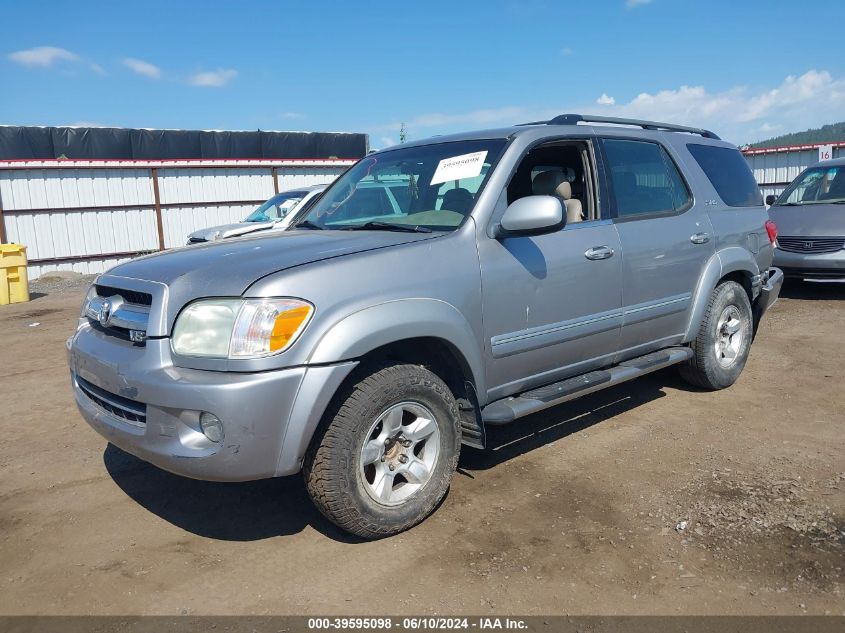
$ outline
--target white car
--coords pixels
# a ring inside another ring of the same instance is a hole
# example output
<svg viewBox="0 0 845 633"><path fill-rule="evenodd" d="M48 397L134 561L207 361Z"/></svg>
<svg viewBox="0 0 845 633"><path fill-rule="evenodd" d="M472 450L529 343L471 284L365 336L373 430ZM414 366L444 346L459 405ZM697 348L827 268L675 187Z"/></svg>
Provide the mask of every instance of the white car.
<svg viewBox="0 0 845 633"><path fill-rule="evenodd" d="M294 189L278 193L260 206L241 222L210 227L193 232L188 237L188 245L225 239L264 230L286 230L298 215L297 211L305 209L311 201L317 197L327 188L329 184L322 184Z"/></svg>

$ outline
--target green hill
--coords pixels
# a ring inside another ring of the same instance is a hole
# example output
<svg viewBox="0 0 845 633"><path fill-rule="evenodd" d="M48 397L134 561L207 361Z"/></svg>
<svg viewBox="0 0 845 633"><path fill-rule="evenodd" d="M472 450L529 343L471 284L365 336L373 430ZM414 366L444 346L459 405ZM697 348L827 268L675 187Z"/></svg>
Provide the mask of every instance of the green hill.
<svg viewBox="0 0 845 633"><path fill-rule="evenodd" d="M749 148L765 148L782 146L836 142L845 141L845 121L836 123L825 125L817 129L812 129L788 134L751 144Z"/></svg>

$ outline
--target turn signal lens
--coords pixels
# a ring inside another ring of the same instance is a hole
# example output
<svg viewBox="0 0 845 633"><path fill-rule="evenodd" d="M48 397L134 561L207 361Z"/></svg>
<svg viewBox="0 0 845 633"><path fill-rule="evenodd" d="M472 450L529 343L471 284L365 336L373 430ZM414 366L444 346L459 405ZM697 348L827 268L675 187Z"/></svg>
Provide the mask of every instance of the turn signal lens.
<svg viewBox="0 0 845 633"><path fill-rule="evenodd" d="M765 228L768 235L770 241L772 245L776 246L776 240L778 235L778 231L776 223L772 220L767 220L765 223Z"/></svg>
<svg viewBox="0 0 845 633"><path fill-rule="evenodd" d="M299 332L301 328L311 315L312 308L309 304L292 308L280 313L276 318L270 339L270 350L275 352L286 348Z"/></svg>
<svg viewBox="0 0 845 633"><path fill-rule="evenodd" d="M263 299L259 300L245 300L233 329L229 358L259 357L283 351L291 344L306 325L313 311L313 306L303 301L294 299Z"/></svg>

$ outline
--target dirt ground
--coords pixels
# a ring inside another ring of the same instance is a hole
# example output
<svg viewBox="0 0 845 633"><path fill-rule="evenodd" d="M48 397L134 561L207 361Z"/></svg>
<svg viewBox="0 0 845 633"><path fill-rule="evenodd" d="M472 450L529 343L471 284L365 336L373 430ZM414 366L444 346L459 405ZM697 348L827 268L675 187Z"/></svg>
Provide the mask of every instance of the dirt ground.
<svg viewBox="0 0 845 633"><path fill-rule="evenodd" d="M418 528L381 542L359 542L337 531L310 506L299 477L240 484L198 482L167 474L110 446L83 422L73 404L63 344L72 331L84 290L80 282L37 285L31 303L0 307L0 614L571 614L844 614L845 518L845 285L792 284L764 321L743 376L733 388L717 393L695 392L669 370L581 399L490 433L492 451L464 450L459 472L442 507Z"/></svg>

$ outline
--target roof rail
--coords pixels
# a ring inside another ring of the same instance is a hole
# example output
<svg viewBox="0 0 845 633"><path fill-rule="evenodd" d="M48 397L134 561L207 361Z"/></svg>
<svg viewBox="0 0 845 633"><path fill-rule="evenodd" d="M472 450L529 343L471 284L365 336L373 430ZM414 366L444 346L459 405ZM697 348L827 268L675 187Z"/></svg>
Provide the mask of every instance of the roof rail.
<svg viewBox="0 0 845 633"><path fill-rule="evenodd" d="M518 125L575 125L580 122L587 123L601 123L634 126L649 130L657 130L674 131L695 134L708 138L720 140L716 134L708 130L704 129L644 120L590 115L570 114L563 114L546 121L537 121Z"/></svg>

